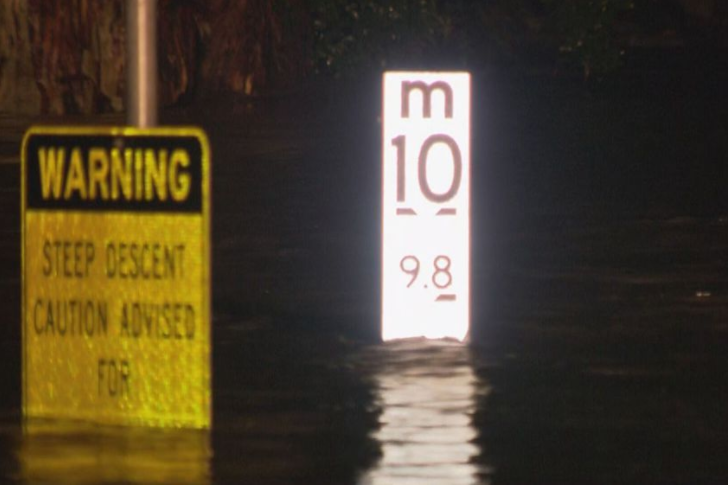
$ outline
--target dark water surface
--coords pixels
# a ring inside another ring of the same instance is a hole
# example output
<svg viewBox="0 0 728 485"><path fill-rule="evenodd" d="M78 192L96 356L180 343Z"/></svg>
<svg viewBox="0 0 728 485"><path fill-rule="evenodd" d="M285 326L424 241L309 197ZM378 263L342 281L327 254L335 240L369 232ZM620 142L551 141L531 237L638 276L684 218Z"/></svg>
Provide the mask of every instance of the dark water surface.
<svg viewBox="0 0 728 485"><path fill-rule="evenodd" d="M210 135L213 154L213 379L214 421L212 432L111 428L72 423L22 421L20 413L19 140L31 120L0 117L0 306L5 324L0 327L0 480L12 483L166 483L563 484L728 483L728 198L723 197L728 147L720 136L726 100L708 96L663 103L680 81L667 81L619 93L588 93L553 82L538 87L494 75L478 80L474 112L473 209L473 329L470 343L414 341L377 343L379 310L379 128L376 90L307 93L307 100L216 100L163 113L169 123L201 123ZM120 123L119 117L97 117L83 122Z"/></svg>

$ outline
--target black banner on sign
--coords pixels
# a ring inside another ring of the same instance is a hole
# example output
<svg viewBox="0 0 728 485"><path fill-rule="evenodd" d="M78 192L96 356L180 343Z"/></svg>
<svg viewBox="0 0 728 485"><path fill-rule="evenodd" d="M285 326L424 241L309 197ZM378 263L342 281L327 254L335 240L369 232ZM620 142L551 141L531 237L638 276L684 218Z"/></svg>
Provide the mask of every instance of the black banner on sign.
<svg viewBox="0 0 728 485"><path fill-rule="evenodd" d="M80 134L76 131L68 134L31 133L25 140L23 158L26 165L26 209L54 210L160 212L202 213L203 149L200 139L192 134L186 136L111 134Z"/></svg>

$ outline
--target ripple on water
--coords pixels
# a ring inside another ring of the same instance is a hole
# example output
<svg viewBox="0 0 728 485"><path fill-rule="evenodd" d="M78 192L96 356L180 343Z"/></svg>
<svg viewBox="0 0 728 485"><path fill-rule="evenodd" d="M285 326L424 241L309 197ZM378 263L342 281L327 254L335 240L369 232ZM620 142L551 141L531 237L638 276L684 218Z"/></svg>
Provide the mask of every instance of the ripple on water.
<svg viewBox="0 0 728 485"><path fill-rule="evenodd" d="M478 396L488 392L488 387L475 376L469 348L456 342L413 339L388 343L367 350L361 357L361 365L369 367L381 408L380 426L373 436L380 443L382 454L380 461L362 477L362 483L370 485L385 484L466 484L479 483L487 472L474 463L481 452L475 442L477 435L472 419Z"/></svg>

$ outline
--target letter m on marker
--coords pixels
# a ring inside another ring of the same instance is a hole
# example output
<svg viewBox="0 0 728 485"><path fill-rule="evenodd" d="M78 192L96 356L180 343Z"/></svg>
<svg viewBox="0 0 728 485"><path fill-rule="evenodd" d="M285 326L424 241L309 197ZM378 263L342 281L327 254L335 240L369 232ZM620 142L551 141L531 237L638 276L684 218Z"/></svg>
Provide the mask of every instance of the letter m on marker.
<svg viewBox="0 0 728 485"><path fill-rule="evenodd" d="M452 118L453 114L453 94L451 86L447 83L443 81L438 81L428 84L422 81L402 81L401 106L401 118L410 118L410 98L413 90L419 90L422 94L422 109L424 118L431 118L432 114L432 96L434 91L439 89L443 94L445 103L444 112L446 118Z"/></svg>

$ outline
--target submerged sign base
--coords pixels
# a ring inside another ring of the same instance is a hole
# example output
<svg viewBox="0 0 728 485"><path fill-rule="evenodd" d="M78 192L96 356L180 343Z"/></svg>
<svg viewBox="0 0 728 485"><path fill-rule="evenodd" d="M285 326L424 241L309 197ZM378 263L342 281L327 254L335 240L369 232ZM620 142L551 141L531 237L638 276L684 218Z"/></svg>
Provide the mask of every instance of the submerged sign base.
<svg viewBox="0 0 728 485"><path fill-rule="evenodd" d="M104 128L34 127L25 136L22 153L23 317L23 412L28 417L77 419L107 424L209 428L211 417L210 365L210 258L209 149L206 135L197 128Z"/></svg>

